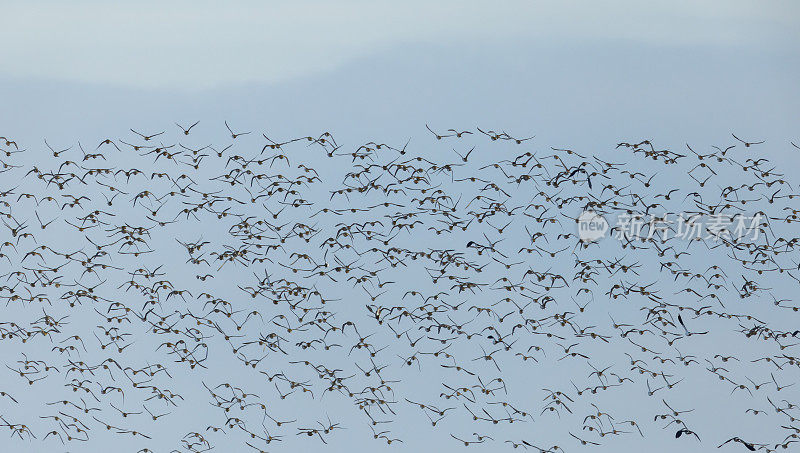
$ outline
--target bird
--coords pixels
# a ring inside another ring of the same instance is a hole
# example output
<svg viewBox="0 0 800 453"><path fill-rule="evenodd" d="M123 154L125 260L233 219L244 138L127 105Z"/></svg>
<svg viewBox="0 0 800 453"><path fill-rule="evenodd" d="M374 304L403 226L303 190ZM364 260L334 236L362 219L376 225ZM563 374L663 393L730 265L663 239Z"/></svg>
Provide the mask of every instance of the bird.
<svg viewBox="0 0 800 453"><path fill-rule="evenodd" d="M192 128L194 128L198 123L199 125L199 120L185 128L179 124L177 123L176 122L176 126L178 126L184 134L185 135L189 135L190 132Z"/></svg>
<svg viewBox="0 0 800 453"><path fill-rule="evenodd" d="M96 450L111 438L145 451L170 441L188 452L221 448L264 451L276 441L291 449L362 447L359 441L411 445L417 433L459 446L506 445L542 453L593 447L616 448L624 438L646 448L652 426L701 441L696 423L726 410L726 424L703 428L704 438L740 444L752 451L794 443L800 404L792 393L798 363L792 289L800 279L795 178L753 142L738 140L732 145L675 148L641 138L603 145L591 152L538 145L532 133L521 135L496 127L434 129L426 124L411 132L434 140L337 140L332 132L302 134L237 132L224 120L227 134L194 144L200 120L169 123L156 134L136 132L120 139L97 130L95 151L87 152L79 141L27 146L22 138L0 138L4 186L0 190L0 297L7 307L0 328L5 353L0 431L12 449L25 450L23 443L81 442ZM609 226L598 241L581 240L581 212L601 214ZM754 416L769 429L762 445L734 437ZM179 422L187 411L207 429L200 432ZM714 390L709 398L691 398L698 388ZM536 423L541 440L525 440Z"/></svg>
<svg viewBox="0 0 800 453"><path fill-rule="evenodd" d="M228 124L226 120L224 123L231 135L231 138L234 139L238 138L240 136L247 135L251 133L251 131L239 133L234 133L233 131Z"/></svg>
<svg viewBox="0 0 800 453"><path fill-rule="evenodd" d="M697 438L698 442L700 439L698 435L693 431L690 430L686 428L682 428L677 431L676 430L675 437L680 439L681 435L693 435Z"/></svg>
<svg viewBox="0 0 800 453"><path fill-rule="evenodd" d="M738 437L732 437L721 444L716 448L720 448L730 442L734 442L742 444L744 447L751 451L756 451L754 444L745 441Z"/></svg>

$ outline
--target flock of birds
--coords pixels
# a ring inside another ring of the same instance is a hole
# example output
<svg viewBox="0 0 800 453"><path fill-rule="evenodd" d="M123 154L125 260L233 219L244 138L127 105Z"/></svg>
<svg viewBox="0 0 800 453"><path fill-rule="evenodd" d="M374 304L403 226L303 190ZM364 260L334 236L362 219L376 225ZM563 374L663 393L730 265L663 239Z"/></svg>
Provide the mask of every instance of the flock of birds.
<svg viewBox="0 0 800 453"><path fill-rule="evenodd" d="M207 127L207 133L227 131L223 145L207 144L197 122L153 131L134 130L89 144L44 145L33 151L12 138L0 137L0 297L6 302L0 332L4 364L0 392L0 430L18 450L35 443L85 448L122 441L133 451L266 451L273 447L317 442L331 446L362 441L405 446L420 437L455 447L519 448L540 453L566 451L664 435L672 449L705 446L768 452L785 450L800 440L797 305L792 298L800 281L797 253L800 192L759 150L768 145L734 136L720 148L667 150L647 140L589 152L539 146L533 138L492 130L428 129L412 143L341 145L330 132L285 139L224 124ZM671 227L629 236L611 220L620 215L663 218L675 214L760 216L756 236L681 239ZM576 218L587 209L609 218L612 236L593 243L579 240Z"/></svg>

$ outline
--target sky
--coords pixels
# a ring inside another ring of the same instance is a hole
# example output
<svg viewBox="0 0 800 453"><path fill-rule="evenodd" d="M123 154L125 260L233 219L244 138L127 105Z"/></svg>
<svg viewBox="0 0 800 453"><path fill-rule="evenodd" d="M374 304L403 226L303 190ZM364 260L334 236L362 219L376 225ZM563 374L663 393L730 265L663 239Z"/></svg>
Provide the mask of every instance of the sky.
<svg viewBox="0 0 800 453"><path fill-rule="evenodd" d="M159 130L200 120L208 136L225 137L224 120L238 128L287 138L332 131L341 142L362 143L370 140L431 145L426 123L437 129L478 127L509 130L521 136L535 136L537 144L593 153L611 148L619 142L648 139L668 149L731 144L731 133L768 142L762 152L783 168L800 168L800 152L786 145L799 142L800 4L792 1L608 1L401 2L344 0L337 2L305 1L286 3L254 1L99 2L5 1L0 4L0 62L0 135L12 137L36 153L44 152L44 139L54 146L93 142L139 130ZM639 451L640 444L632 444L619 451ZM434 444L446 451L452 444ZM716 427L725 420L707 421Z"/></svg>
<svg viewBox="0 0 800 453"><path fill-rule="evenodd" d="M406 130L436 120L449 124L494 124L535 133L546 139L577 145L587 138L612 142L622 136L643 135L682 142L696 138L709 142L734 132L785 139L793 133L798 96L793 77L797 72L799 32L793 25L800 7L794 2L649 2L646 7L638 2L531 2L503 2L490 6L473 2L405 2L399 7L388 2L301 2L278 6L266 2L240 3L234 8L208 2L135 3L79 2L67 6L57 2L3 2L3 16L16 18L0 30L2 68L3 124L24 133L34 126L40 135L74 137L76 132L104 130L124 123L145 126L197 115L288 132L305 127L335 128L343 133L358 129L361 134Z"/></svg>
<svg viewBox="0 0 800 453"><path fill-rule="evenodd" d="M525 49L533 42L545 43L554 51L562 45L596 42L620 45L624 43L673 48L680 47L728 48L737 50L791 52L799 34L793 26L797 5L790 2L770 2L768 7L751 2L653 2L646 4L614 1L595 4L576 2L509 1L491 5L455 1L427 2L347 1L335 4L315 1L276 5L265 2L238 2L234 7L214 2L176 1L163 6L160 2L79 2L76 6L53 2L6 2L6 17L14 17L2 31L4 40L23 44L4 47L1 56L14 62L3 71L10 76L48 78L144 88L201 89L248 83L273 83L322 74L347 66L364 57L391 52L416 45L428 47L451 46L462 49L456 53L466 56L481 47L508 49L525 60Z"/></svg>

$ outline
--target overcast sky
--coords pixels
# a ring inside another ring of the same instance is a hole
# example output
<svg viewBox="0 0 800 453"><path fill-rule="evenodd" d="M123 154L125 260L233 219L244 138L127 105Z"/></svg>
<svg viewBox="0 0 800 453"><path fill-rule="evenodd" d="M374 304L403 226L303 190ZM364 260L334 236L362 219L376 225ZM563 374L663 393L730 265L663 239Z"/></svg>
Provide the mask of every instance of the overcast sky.
<svg viewBox="0 0 800 453"><path fill-rule="evenodd" d="M191 90L245 83L275 83L298 77L313 77L346 66L363 57L396 51L412 45L453 46L465 57L475 48L505 48L525 59L528 45L546 42L550 48L595 43L617 46L626 44L672 48L736 49L742 52L772 53L793 52L800 35L796 22L800 6L790 1L762 3L737 1L584 2L508 1L489 4L470 1L409 2L367 1L324 2L320 1L293 2L277 5L259 1L237 2L236 8L226 3L200 1L152 2L71 2L4 2L5 23L0 36L6 44L0 52L5 63L1 73L14 77L65 80L129 87Z"/></svg>
<svg viewBox="0 0 800 453"><path fill-rule="evenodd" d="M235 8L215 2L41 2L11 2L0 5L5 24L0 30L0 90L5 106L1 114L5 128L18 127L21 133L33 124L39 134L59 134L63 126L90 125L91 131L132 120L172 123L177 117L232 118L283 128L328 127L392 130L419 126L427 121L474 124L485 122L532 130L570 141L666 132L678 142L697 136L708 140L732 130L759 135L790 134L796 123L798 56L800 4L793 2L720 1L612 2L423 2L344 1L340 2L294 2L278 5L265 2L238 2Z"/></svg>

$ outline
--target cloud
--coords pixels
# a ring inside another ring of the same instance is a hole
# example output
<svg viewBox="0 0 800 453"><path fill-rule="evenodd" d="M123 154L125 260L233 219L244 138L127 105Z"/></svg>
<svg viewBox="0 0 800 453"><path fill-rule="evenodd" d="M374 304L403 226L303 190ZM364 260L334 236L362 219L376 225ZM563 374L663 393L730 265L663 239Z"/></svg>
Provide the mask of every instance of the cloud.
<svg viewBox="0 0 800 453"><path fill-rule="evenodd" d="M411 0L403 2L347 0L336 2L311 1L271 4L259 1L237 2L235 7L221 2L186 1L164 2L13 2L2 7L3 20L0 75L69 80L147 88L194 89L251 82L271 83L330 70L360 57L407 44L451 45L465 53L475 45L517 47L524 56L526 43L557 45L569 42L619 40L661 45L775 46L783 42L798 42L800 34L792 29L790 17L797 17L797 4L770 3L771 9L760 3L739 1L709 2L670 1L642 4L638 2L567 2L533 1L479 2L445 0L437 2Z"/></svg>

